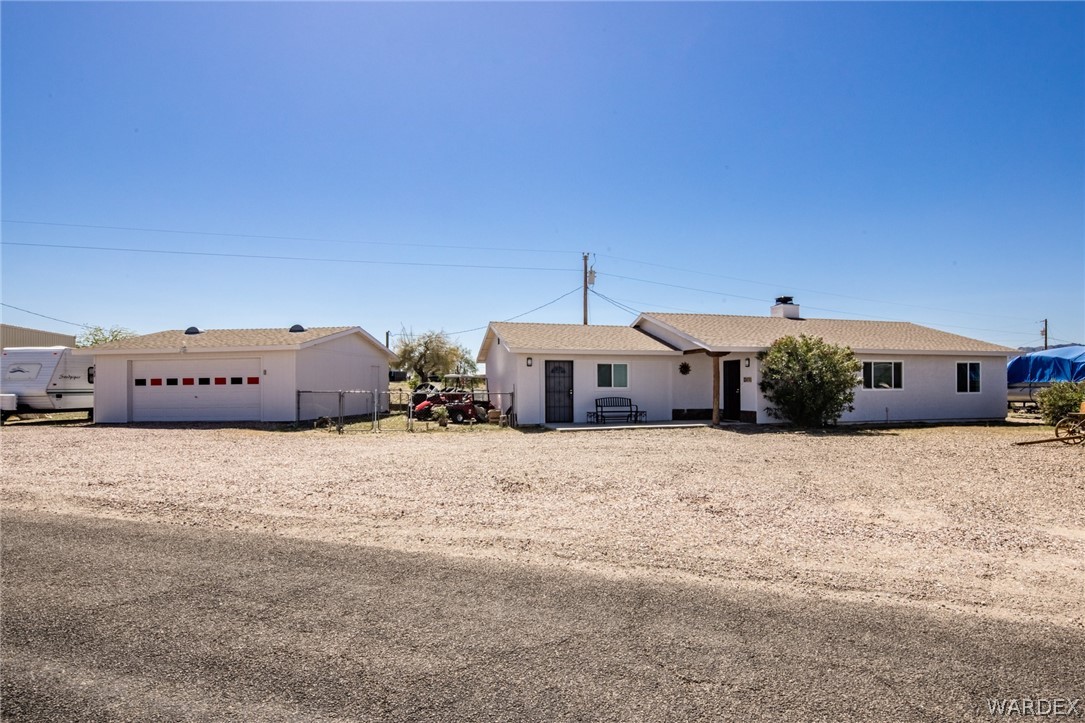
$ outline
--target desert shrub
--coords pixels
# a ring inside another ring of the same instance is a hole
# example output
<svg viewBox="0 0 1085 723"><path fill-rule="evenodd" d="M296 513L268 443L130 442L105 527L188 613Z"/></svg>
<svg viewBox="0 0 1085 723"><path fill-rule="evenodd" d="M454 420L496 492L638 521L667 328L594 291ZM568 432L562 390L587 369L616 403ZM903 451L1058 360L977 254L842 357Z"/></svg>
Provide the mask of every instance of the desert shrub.
<svg viewBox="0 0 1085 723"><path fill-rule="evenodd" d="M1049 387L1038 392L1036 397L1042 417L1045 423L1053 425L1061 419L1071 413L1078 412L1081 404L1085 401L1085 382L1078 383L1070 382L1056 382Z"/></svg>
<svg viewBox="0 0 1085 723"><path fill-rule="evenodd" d="M818 337L803 335L799 337L784 337L776 341L767 351L759 356L762 361L762 379L760 389L772 405L767 411L771 416L805 427L820 427L835 423L845 411L852 411L855 392L862 365L849 348L830 344Z"/></svg>

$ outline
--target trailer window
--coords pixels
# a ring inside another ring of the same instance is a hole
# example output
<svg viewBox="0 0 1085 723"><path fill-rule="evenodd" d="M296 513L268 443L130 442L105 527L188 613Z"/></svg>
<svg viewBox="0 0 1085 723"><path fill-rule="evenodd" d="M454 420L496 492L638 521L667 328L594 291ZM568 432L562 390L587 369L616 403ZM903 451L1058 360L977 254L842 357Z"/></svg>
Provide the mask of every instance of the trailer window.
<svg viewBox="0 0 1085 723"><path fill-rule="evenodd" d="M31 381L36 379L40 371L42 365L37 363L23 363L15 362L10 365L5 374L5 380L10 381Z"/></svg>

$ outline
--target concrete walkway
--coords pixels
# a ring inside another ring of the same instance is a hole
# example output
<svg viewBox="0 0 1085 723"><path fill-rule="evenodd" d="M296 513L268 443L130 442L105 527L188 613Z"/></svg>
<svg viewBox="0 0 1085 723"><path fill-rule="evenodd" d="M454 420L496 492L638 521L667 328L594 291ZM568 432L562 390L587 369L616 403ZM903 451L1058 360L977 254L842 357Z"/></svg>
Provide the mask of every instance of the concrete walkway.
<svg viewBox="0 0 1085 723"><path fill-rule="evenodd" d="M608 423L604 424L590 423L550 423L541 425L545 428L561 432L580 431L627 430L689 428L710 427L714 425L709 421L693 420L685 421L659 421L639 423ZM721 420L719 427L735 426L743 423L727 420Z"/></svg>

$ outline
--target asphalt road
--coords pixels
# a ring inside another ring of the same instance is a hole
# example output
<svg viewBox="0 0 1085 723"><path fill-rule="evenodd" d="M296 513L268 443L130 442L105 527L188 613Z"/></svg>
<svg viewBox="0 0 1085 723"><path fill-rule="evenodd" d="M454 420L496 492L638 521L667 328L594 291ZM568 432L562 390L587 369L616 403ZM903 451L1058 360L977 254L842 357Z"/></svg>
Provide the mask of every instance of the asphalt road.
<svg viewBox="0 0 1085 723"><path fill-rule="evenodd" d="M849 604L704 586L613 579L573 572L243 534L85 518L10 513L3 516L2 712L5 720L611 720L958 720L975 717L990 720L987 698L1085 698L1085 633L1059 628L1001 622L958 613L929 615L898 607Z"/></svg>

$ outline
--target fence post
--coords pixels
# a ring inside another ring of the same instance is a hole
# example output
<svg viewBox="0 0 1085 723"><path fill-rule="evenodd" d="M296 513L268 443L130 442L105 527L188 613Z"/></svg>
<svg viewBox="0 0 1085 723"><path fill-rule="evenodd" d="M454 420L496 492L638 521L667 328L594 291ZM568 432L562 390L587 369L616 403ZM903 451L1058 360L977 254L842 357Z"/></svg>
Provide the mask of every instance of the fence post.
<svg viewBox="0 0 1085 723"><path fill-rule="evenodd" d="M372 431L379 431L379 402L380 404L379 390L375 390L372 392L373 414L373 424Z"/></svg>
<svg viewBox="0 0 1085 723"><path fill-rule="evenodd" d="M339 401L339 410L337 430L340 435L344 434L344 393L341 389L338 393Z"/></svg>
<svg viewBox="0 0 1085 723"><path fill-rule="evenodd" d="M301 390L296 390L296 403L295 426L300 425L301 396Z"/></svg>

